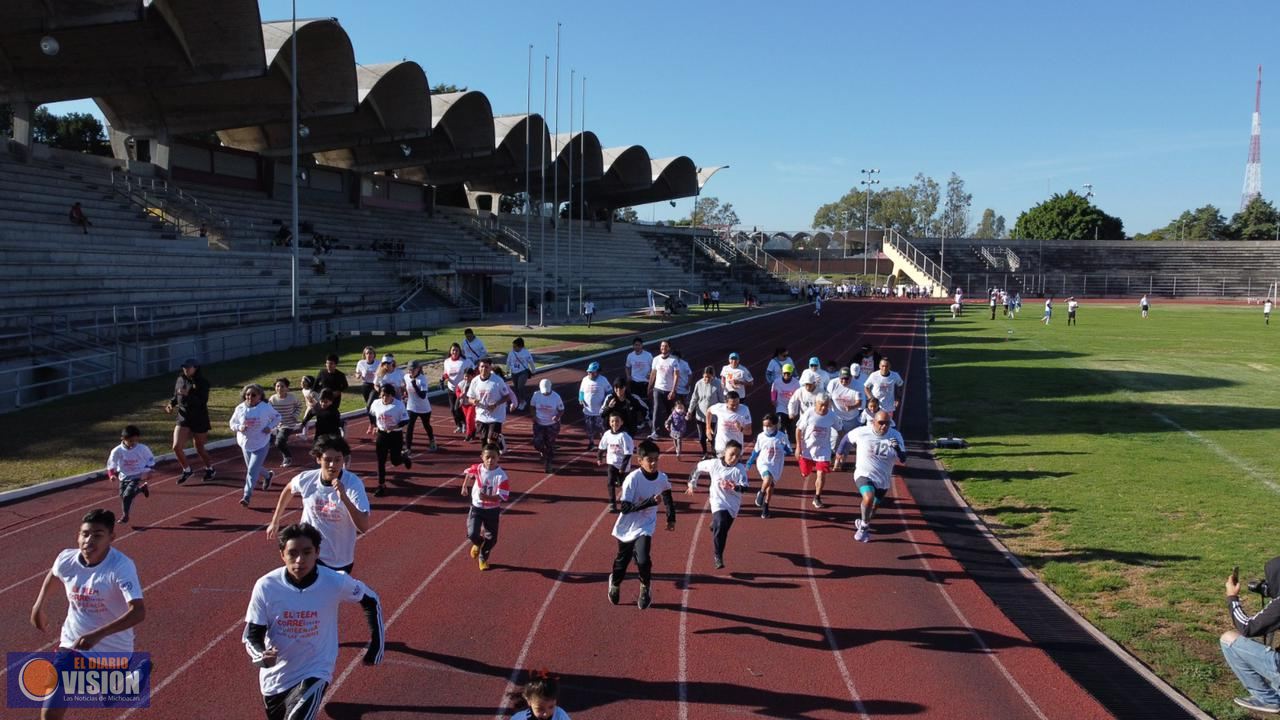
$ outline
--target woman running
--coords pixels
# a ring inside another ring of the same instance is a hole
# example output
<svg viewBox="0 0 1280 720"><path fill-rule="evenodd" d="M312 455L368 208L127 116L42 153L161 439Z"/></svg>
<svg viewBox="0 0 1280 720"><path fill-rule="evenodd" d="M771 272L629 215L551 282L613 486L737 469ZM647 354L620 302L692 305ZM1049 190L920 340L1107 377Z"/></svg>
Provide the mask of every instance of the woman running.
<svg viewBox="0 0 1280 720"><path fill-rule="evenodd" d="M176 382L173 396L165 407L166 413L176 414L176 424L174 430L172 448L182 471L176 483L181 484L187 481L194 471L186 459L185 450L187 443L193 441L197 454L205 465L203 481L207 482L213 479L216 473L212 461L205 448L208 433L211 427L208 409L209 394L211 385L203 376L199 363L194 359L187 359L183 363Z"/></svg>

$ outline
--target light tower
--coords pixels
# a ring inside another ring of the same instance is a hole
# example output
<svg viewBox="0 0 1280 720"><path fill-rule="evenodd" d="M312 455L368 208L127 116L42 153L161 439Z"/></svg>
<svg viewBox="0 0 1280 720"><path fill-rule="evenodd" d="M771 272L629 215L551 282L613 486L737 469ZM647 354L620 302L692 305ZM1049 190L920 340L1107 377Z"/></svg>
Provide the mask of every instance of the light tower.
<svg viewBox="0 0 1280 720"><path fill-rule="evenodd" d="M1260 154L1260 100L1262 80L1262 66L1259 64L1255 98L1255 108L1252 118L1250 144L1240 209L1244 210L1251 200L1261 195L1262 187L1262 168Z"/></svg>

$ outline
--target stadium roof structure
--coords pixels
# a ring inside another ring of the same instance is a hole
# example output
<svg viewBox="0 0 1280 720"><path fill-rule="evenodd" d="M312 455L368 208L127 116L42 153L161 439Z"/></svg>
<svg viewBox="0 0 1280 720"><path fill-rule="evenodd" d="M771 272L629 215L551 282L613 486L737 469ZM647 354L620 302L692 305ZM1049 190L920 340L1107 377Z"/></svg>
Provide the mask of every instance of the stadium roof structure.
<svg viewBox="0 0 1280 720"><path fill-rule="evenodd" d="M216 3L168 0L5 0L4 23L0 30L0 102L38 104L127 92L143 86L159 87L256 76L263 72L263 51L257 0L220 0ZM52 39L57 47L41 46L46 37Z"/></svg>
<svg viewBox="0 0 1280 720"><path fill-rule="evenodd" d="M430 159L423 167L425 182L432 185L443 185L467 183L471 189L483 189L497 191L501 188L523 187L526 157L526 136L528 140L528 156L532 171L541 167L542 158L551 158L550 137L542 115L536 114L500 115L492 118L494 133L490 140L491 152L477 158L441 159Z"/></svg>
<svg viewBox="0 0 1280 720"><path fill-rule="evenodd" d="M599 193L593 193L589 187L588 194L593 204L614 207L643 204L696 196L700 190L697 168L692 160L685 156L650 160L648 182L636 183L634 189L624 189L612 190L602 186Z"/></svg>

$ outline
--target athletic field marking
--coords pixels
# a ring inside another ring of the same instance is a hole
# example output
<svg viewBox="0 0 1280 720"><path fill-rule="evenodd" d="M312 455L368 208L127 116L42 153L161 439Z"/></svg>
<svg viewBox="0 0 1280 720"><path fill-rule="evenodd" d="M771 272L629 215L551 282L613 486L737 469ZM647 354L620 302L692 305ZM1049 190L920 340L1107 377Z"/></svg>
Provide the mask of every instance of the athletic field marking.
<svg viewBox="0 0 1280 720"><path fill-rule="evenodd" d="M703 524L703 519L710 504L709 496L697 516L694 533L690 542L684 577L684 588L682 592L678 650L678 696L679 700L678 715L680 720L688 720L688 688L687 684L688 666L687 639L688 609L692 578L692 572L696 554L696 548Z"/></svg>

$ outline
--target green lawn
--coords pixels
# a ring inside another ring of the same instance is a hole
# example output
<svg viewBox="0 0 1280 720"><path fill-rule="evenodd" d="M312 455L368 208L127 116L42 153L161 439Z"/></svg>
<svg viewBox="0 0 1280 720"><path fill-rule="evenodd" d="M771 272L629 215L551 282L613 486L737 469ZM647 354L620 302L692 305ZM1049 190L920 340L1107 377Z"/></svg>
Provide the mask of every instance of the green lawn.
<svg viewBox="0 0 1280 720"><path fill-rule="evenodd" d="M1066 327L1065 307L1058 308L1050 327L1039 323L1040 306L1030 304L1014 322L975 311L956 321L941 311L929 330L935 436L955 435L968 439L969 449L938 452L963 494L1012 550L1070 605L1217 717L1248 717L1229 701L1244 692L1221 659L1217 637L1229 627L1222 584L1234 564L1241 565L1242 579L1260 578L1265 561L1280 551L1269 530L1280 513L1280 361L1280 325L1265 328L1259 307L1158 305L1144 322L1134 306L1082 305L1078 327ZM1246 593L1246 608L1252 613L1260 607L1259 597Z"/></svg>
<svg viewBox="0 0 1280 720"><path fill-rule="evenodd" d="M109 450L119 442L120 429L131 422L143 430L143 440L158 455L169 451L174 420L162 410L172 393L175 372L111 387L96 392L73 396L0 416L0 491L103 468ZM392 352L403 367L412 359L441 361L451 342L461 342L463 328L472 326L492 354L504 357L515 337L523 337L538 361L563 360L629 344L633 335L644 334L649 341L673 331L675 325L711 319L726 320L748 313L741 304L723 303L724 312L704 314L699 306L674 319L637 316L616 317L594 323L592 327L569 325L527 329L522 326L467 323L435 329L438 334L430 338L430 351L424 351L421 337L392 342L385 338L344 338L339 349L341 369L351 373L365 344L374 344L379 353ZM226 424L245 384L258 382L270 392L276 377L287 376L296 392L301 375L317 373L333 343L253 356L206 366L203 370L213 385L210 403L212 426L210 441L232 436ZM353 404L349 396L343 403L343 410L358 408L359 395ZM438 380L440 371L431 367L429 376Z"/></svg>

